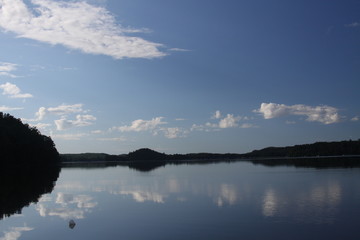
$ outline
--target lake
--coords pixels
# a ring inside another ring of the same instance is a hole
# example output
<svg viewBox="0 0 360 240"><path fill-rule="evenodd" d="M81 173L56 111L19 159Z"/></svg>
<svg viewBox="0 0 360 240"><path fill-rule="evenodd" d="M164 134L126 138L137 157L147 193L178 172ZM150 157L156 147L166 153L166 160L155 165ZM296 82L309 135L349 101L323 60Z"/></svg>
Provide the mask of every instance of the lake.
<svg viewBox="0 0 360 240"><path fill-rule="evenodd" d="M183 165L170 165L162 166L151 171L140 171L124 166L118 166L98 168L63 168L52 191L41 195L37 203L31 203L20 212L3 217L0 221L0 240L79 239L182 239L298 239L360 239L360 168L332 168L328 169L298 168L287 166L267 166L241 162Z"/></svg>

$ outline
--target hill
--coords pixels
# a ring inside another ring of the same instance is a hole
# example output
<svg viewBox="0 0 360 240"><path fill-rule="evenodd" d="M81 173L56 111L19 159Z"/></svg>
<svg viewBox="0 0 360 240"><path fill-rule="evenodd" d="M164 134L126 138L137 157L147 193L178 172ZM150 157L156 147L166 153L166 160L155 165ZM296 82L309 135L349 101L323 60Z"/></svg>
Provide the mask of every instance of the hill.
<svg viewBox="0 0 360 240"><path fill-rule="evenodd" d="M307 144L291 146L283 147L270 147L259 150L255 150L249 153L243 155L243 157L251 158L268 157L307 157L330 156L339 156L360 155L360 140L355 141L349 140L350 141L332 142L318 142L311 144Z"/></svg>
<svg viewBox="0 0 360 240"><path fill-rule="evenodd" d="M214 153L200 153L178 154L168 154L162 153L146 148L139 149L130 153L121 155L98 154L94 153L74 154L62 154L61 158L63 162L100 162L104 161L121 162L148 161L156 161L173 162L195 160L203 161L208 160L232 160L243 159L266 158L282 158L305 157L334 156L349 156L356 155L360 156L360 140L355 141L349 140L350 141L332 142L319 142L311 144L307 144L284 147L270 147L259 150L255 150L251 152L243 154L228 153L224 154Z"/></svg>

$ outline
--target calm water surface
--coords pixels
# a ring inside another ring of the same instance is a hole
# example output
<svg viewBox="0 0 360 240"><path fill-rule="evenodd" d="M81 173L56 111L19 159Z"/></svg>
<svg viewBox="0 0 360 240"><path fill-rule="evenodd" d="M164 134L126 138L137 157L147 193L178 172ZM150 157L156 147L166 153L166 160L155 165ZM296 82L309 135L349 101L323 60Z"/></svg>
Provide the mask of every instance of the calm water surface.
<svg viewBox="0 0 360 240"><path fill-rule="evenodd" d="M42 196L37 203L33 203L22 209L22 213L0 219L0 240L33 239L84 239L88 240L99 239L218 239L360 239L360 169L324 169L320 170L308 168L280 167L268 167L245 162L235 162L204 165L168 165L149 172L141 172L122 166L103 168L63 168L53 191Z"/></svg>

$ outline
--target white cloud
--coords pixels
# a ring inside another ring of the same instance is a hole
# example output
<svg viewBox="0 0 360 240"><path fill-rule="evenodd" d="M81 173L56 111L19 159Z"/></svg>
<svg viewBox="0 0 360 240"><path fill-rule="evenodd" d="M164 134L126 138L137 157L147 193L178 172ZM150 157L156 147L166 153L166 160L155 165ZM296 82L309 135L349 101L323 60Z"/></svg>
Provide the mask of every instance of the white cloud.
<svg viewBox="0 0 360 240"><path fill-rule="evenodd" d="M301 104L288 106L288 105L272 103L262 103L259 109L254 111L262 114L265 119L277 118L282 116L291 115L305 116L308 118L305 120L312 122L316 121L325 124L330 124L339 122L341 118L338 113L338 109L333 107L324 105L320 106L315 106L315 107L303 105Z"/></svg>
<svg viewBox="0 0 360 240"><path fill-rule="evenodd" d="M105 8L92 5L83 1L70 1L30 0L35 7L32 9L21 0L0 0L0 27L7 31L15 33L18 37L31 39L47 43L54 45L59 44L72 49L78 49L86 53L107 55L116 59L129 58L153 58L165 56L166 54L158 49L164 45L145 40L139 37L128 36L128 34L142 32L147 32L142 29L134 29L122 26L116 23L114 16L109 13Z"/></svg>
<svg viewBox="0 0 360 240"><path fill-rule="evenodd" d="M157 117L150 120L141 120L143 119L134 120L130 126L127 126L113 127L112 130L117 130L121 132L129 132L133 131L136 132L145 131L149 131L153 130L160 125L166 124L167 123L162 121L163 117Z"/></svg>
<svg viewBox="0 0 360 240"><path fill-rule="evenodd" d="M48 112L54 114L58 115L62 115L74 113L86 112L82 109L83 105L84 104L79 104L67 105L63 104L57 107L51 107L47 109Z"/></svg>
<svg viewBox="0 0 360 240"><path fill-rule="evenodd" d="M35 114L35 119L23 119L27 121L32 121L32 122L36 121L40 121L44 119L48 114L60 115L60 116L77 113L83 113L88 112L82 109L83 105L84 104L78 104L68 105L62 104L62 105L55 107L48 107L50 108L40 107L39 109Z"/></svg>
<svg viewBox="0 0 360 240"><path fill-rule="evenodd" d="M189 131L176 127L172 127L168 128L162 128L160 129L164 134L165 137L171 139L173 139L181 137L185 137L188 132Z"/></svg>
<svg viewBox="0 0 360 240"><path fill-rule="evenodd" d="M88 136L88 134L84 133L67 134L55 134L51 133L50 135L52 139L70 140L82 140L80 139L86 136Z"/></svg>
<svg viewBox="0 0 360 240"><path fill-rule="evenodd" d="M2 84L0 85L0 89L4 90L3 91L3 95L7 95L11 98L32 98L33 96L31 94L27 93L21 93L21 90L14 84L12 84L8 82L4 84Z"/></svg>
<svg viewBox="0 0 360 240"><path fill-rule="evenodd" d="M93 124L93 123L96 119L97 118L92 115L77 115L76 118L76 120L67 120L66 117L60 118L62 119L56 120L54 121L56 126L57 130L63 130L68 129L74 127L80 127L89 126Z"/></svg>
<svg viewBox="0 0 360 240"><path fill-rule="evenodd" d="M358 116L356 116L352 118L351 117L351 121L355 121L353 122L358 121L360 120L360 117Z"/></svg>
<svg viewBox="0 0 360 240"><path fill-rule="evenodd" d="M36 124L31 124L31 126L33 126L37 128L38 129L46 129L46 128L51 126L51 124L43 123L38 123Z"/></svg>
<svg viewBox="0 0 360 240"><path fill-rule="evenodd" d="M183 52L187 52L191 50L179 48L170 48L169 51Z"/></svg>
<svg viewBox="0 0 360 240"><path fill-rule="evenodd" d="M24 108L10 107L6 106L2 105L4 106L0 106L0 110L1 112L5 112L17 110L21 110Z"/></svg>
<svg viewBox="0 0 360 240"><path fill-rule="evenodd" d="M5 231L3 237L0 237L0 240L16 240L20 238L22 234L22 232L31 231L35 228L32 228L24 226L25 227L13 227L9 230L11 231Z"/></svg>
<svg viewBox="0 0 360 240"><path fill-rule="evenodd" d="M219 121L216 123L212 122L208 122L203 125L201 125L193 124L191 128L190 127L190 131L204 131L208 132L219 131L222 129L230 128L234 128L238 127L243 128L252 128L256 127L256 126L250 123L246 123L239 125L240 121L243 120L249 120L249 118L247 117L235 116L232 114L227 114L224 118L221 113L218 109L211 117L211 119L216 119Z"/></svg>
<svg viewBox="0 0 360 240"><path fill-rule="evenodd" d="M126 138L122 137L115 137L113 138L97 138L97 140L102 141L110 141L108 142L114 141L114 142L118 141L122 142L127 140Z"/></svg>
<svg viewBox="0 0 360 240"><path fill-rule="evenodd" d="M0 62L0 76L5 76L13 78L14 78L18 77L10 72L12 72L16 70L18 65L13 63L4 62Z"/></svg>
<svg viewBox="0 0 360 240"><path fill-rule="evenodd" d="M224 118L220 120L219 125L220 128L231 128L236 127L238 126L238 122L240 119L240 117L234 117L234 115L230 114L226 114L228 115Z"/></svg>
<svg viewBox="0 0 360 240"><path fill-rule="evenodd" d="M220 119L222 116L220 111L218 110L213 114L212 119Z"/></svg>

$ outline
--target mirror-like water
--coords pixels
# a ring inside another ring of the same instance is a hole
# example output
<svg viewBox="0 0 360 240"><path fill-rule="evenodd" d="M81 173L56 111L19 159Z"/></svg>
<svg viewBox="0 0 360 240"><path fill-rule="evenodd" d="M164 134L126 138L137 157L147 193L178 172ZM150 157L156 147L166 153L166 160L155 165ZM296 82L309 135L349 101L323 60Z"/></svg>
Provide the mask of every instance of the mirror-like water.
<svg viewBox="0 0 360 240"><path fill-rule="evenodd" d="M324 169L320 170L308 168L280 167L268 167L245 162L235 162L204 165L168 165L149 172L140 172L123 166L103 168L63 168L53 191L42 195L38 202L23 208L21 212L0 220L0 240L33 239L88 239L256 239L360 239L360 169Z"/></svg>

